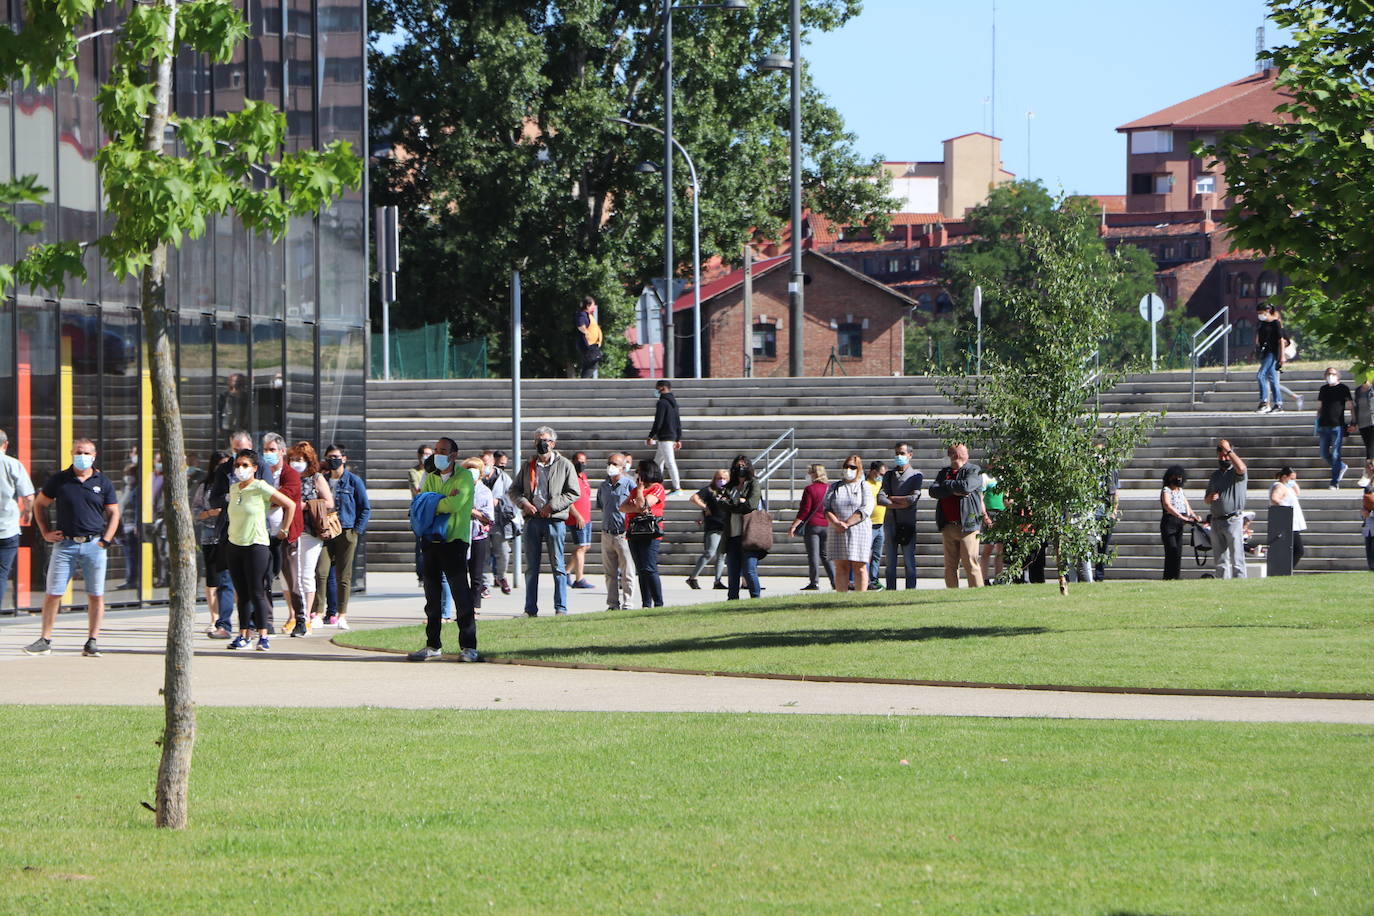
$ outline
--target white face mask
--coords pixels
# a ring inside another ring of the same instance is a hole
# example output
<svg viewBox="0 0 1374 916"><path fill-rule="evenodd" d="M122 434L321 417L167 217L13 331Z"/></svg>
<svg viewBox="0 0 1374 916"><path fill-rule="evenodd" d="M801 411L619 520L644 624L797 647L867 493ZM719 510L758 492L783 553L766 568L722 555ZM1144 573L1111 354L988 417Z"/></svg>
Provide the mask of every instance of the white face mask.
<svg viewBox="0 0 1374 916"><path fill-rule="evenodd" d="M1333 386L1339 383L1339 376L1334 374L1328 374L1326 377L1326 383Z"/></svg>
<svg viewBox="0 0 1374 916"><path fill-rule="evenodd" d="M858 472L853 469L844 469L844 477L846 481L852 481L856 479Z"/></svg>
<svg viewBox="0 0 1374 916"><path fill-rule="evenodd" d="M304 473L307 467L307 463L302 460L294 460L289 463L289 466L298 473Z"/></svg>
<svg viewBox="0 0 1374 916"><path fill-rule="evenodd" d="M609 465L606 469L606 473L608 477L613 478L617 477L621 474L622 470L619 466Z"/></svg>
<svg viewBox="0 0 1374 916"><path fill-rule="evenodd" d="M255 469L248 467L239 466L235 468L235 476L238 481L243 482L251 480L255 475Z"/></svg>

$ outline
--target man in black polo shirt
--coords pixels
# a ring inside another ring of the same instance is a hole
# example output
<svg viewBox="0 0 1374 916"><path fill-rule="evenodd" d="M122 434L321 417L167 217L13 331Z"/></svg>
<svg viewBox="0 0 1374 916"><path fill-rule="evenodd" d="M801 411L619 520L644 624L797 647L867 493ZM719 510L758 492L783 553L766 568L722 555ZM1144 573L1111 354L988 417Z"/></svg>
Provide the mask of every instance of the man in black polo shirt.
<svg viewBox="0 0 1374 916"><path fill-rule="evenodd" d="M51 651L51 638L61 601L76 568L80 567L86 586L88 601L88 638L82 651L85 656L100 656L97 641L104 610L104 592L107 550L119 528L119 511L116 491L111 481L95 467L96 449L91 439L80 438L73 442L73 465L49 478L35 501L34 519L44 539L54 545L49 563L40 637L23 650L30 655L48 655ZM55 504L57 526L53 529L47 517L47 507Z"/></svg>

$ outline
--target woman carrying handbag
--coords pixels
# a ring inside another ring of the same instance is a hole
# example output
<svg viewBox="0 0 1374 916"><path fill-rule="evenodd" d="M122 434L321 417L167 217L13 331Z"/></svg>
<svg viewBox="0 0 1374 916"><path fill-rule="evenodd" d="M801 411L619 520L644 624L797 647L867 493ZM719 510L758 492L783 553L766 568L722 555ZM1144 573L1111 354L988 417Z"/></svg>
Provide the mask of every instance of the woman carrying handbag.
<svg viewBox="0 0 1374 916"><path fill-rule="evenodd" d="M666 494L659 469L654 461L645 459L637 464L637 484L620 508L625 515L628 546L637 571L643 608L664 606L661 582L658 571L658 559L663 532L662 519Z"/></svg>
<svg viewBox="0 0 1374 916"><path fill-rule="evenodd" d="M771 518L760 508L761 494L752 463L747 456L740 454L732 461L724 497L724 505L728 513L727 538L728 600L738 600L742 575L752 598L759 598L761 593L757 570L758 560L768 552L762 541L768 540L771 547Z"/></svg>

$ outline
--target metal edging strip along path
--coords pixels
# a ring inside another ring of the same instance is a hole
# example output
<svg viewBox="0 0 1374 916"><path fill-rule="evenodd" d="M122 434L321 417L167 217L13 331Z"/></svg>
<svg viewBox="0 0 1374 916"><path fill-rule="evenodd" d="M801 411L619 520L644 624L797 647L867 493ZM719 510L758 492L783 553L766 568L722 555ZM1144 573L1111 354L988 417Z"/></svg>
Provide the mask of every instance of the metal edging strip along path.
<svg viewBox="0 0 1374 916"><path fill-rule="evenodd" d="M588 670L803 682L925 687L968 688L1101 694L1283 699L1374 701L1374 693L1271 690L1256 690L1035 684L820 675L746 672L569 662L484 656L481 661L492 664L577 670ZM399 655L407 654L400 650L350 645L335 638L330 639L332 644L353 650ZM442 661L457 661L457 656L445 656Z"/></svg>

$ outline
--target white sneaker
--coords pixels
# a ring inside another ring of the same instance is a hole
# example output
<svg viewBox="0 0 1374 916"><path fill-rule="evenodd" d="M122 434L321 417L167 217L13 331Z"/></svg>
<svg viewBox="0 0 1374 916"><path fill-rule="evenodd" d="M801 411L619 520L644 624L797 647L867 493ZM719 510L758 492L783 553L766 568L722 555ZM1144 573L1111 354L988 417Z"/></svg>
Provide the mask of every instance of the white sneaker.
<svg viewBox="0 0 1374 916"><path fill-rule="evenodd" d="M1268 402L1261 402L1257 408L1256 413L1261 414L1268 414L1272 409Z"/></svg>
<svg viewBox="0 0 1374 916"><path fill-rule="evenodd" d="M1359 487L1364 488L1368 487L1371 481L1370 477L1366 476L1361 476L1358 481Z"/></svg>
<svg viewBox="0 0 1374 916"><path fill-rule="evenodd" d="M345 616L339 616L337 619L337 629L346 631L351 629Z"/></svg>

